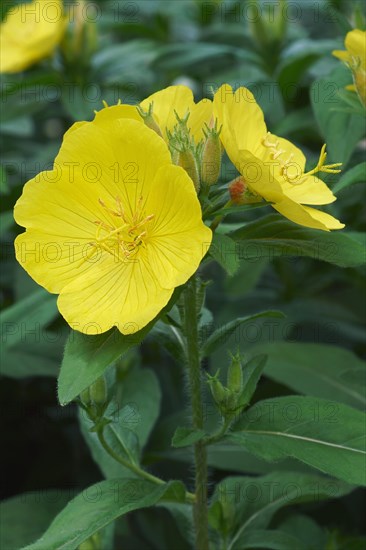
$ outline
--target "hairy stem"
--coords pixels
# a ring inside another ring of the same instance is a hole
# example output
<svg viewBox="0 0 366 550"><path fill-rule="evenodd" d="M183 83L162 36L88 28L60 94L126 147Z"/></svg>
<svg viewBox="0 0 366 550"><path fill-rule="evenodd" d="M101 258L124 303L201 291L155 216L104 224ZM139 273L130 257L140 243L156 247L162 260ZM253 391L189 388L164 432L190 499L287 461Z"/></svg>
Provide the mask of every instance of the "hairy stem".
<svg viewBox="0 0 366 550"><path fill-rule="evenodd" d="M200 363L198 339L197 313L196 292L196 281L193 276L186 286L184 294L184 319L187 350L187 361L192 414L193 429L203 429L203 412ZM194 446L195 468L195 487L196 501L194 505L193 515L194 519L196 542L196 550L209 550L208 525L207 496L207 456L205 444L199 440Z"/></svg>
<svg viewBox="0 0 366 550"><path fill-rule="evenodd" d="M122 457L118 454L110 447L105 439L102 428L97 433L98 438L103 448L109 455L126 468L138 475L140 477L157 485L162 485L166 482L142 469L138 466L129 462ZM195 497L192 493L186 492L186 497L187 501L192 503L195 501Z"/></svg>

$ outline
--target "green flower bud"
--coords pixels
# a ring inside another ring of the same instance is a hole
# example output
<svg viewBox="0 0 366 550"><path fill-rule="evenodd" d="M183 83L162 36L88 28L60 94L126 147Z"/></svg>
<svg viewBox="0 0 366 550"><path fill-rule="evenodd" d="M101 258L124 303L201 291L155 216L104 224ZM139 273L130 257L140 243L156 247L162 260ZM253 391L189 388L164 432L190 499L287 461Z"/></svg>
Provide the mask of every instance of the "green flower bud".
<svg viewBox="0 0 366 550"><path fill-rule="evenodd" d="M218 378L219 371L218 370L215 376L210 376L207 372L208 381L207 381L210 387L211 393L213 397L215 402L219 406L225 404L228 396L227 388L224 387Z"/></svg>
<svg viewBox="0 0 366 550"><path fill-rule="evenodd" d="M206 140L203 147L201 175L202 183L206 186L210 186L215 184L219 178L221 166L222 147L219 135L221 130L217 130L217 119L214 128L207 127L205 132Z"/></svg>
<svg viewBox="0 0 366 550"><path fill-rule="evenodd" d="M227 385L228 389L236 393L241 393L243 386L243 377L242 366L239 353L231 357L231 362L228 369L227 376Z"/></svg>
<svg viewBox="0 0 366 550"><path fill-rule="evenodd" d="M107 401L108 396L107 385L104 376L99 377L89 388L91 402L95 405L99 406L103 406Z"/></svg>
<svg viewBox="0 0 366 550"><path fill-rule="evenodd" d="M176 164L184 169L192 180L194 184L195 188L198 194L200 187L200 181L198 168L196 160L194 155L191 150L187 150L179 153L178 159Z"/></svg>

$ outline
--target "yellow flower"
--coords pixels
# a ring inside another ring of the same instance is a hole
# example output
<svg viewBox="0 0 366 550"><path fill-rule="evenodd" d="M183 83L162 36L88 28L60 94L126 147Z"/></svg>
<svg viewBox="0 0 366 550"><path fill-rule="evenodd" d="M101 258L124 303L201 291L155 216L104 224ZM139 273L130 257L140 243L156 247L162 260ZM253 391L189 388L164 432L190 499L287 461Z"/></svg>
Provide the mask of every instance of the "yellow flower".
<svg viewBox="0 0 366 550"><path fill-rule="evenodd" d="M15 73L25 69L42 59L50 55L61 40L66 27L66 18L64 17L62 0L33 0L33 2L14 6L8 14L5 21L0 26L0 73Z"/></svg>
<svg viewBox="0 0 366 550"><path fill-rule="evenodd" d="M362 102L366 105L366 31L362 31L358 29L355 29L347 33L345 40L345 44L346 50L336 50L332 52L334 56L346 63L352 71L354 84L346 87L347 89L358 93Z"/></svg>
<svg viewBox="0 0 366 550"><path fill-rule="evenodd" d="M52 171L42 172L26 184L22 195L15 207L15 219L27 231L16 238L16 258L32 277L50 292L59 294L58 305L61 314L74 329L90 334L102 333L115 326L124 334L134 333L151 321L168 302L175 287L183 284L195 272L211 241L211 231L203 224L201 210L192 181L180 167L172 165L168 148L163 140L139 121L133 119L135 108L130 106L118 106L119 118L111 120L109 110L102 110L92 122L76 123L66 134Z"/></svg>
<svg viewBox="0 0 366 550"><path fill-rule="evenodd" d="M262 111L249 90L243 87L234 93L230 85L225 84L216 93L214 99L214 114L222 128L220 136L224 147L229 157L240 173L250 195L254 194L271 203L273 207L284 216L296 223L305 226L324 230L339 229L345 226L332 216L306 205L321 205L333 202L336 198L323 181L314 175L318 172L338 173L339 163L325 166L325 145L321 152L318 164L313 170L305 172L306 159L303 153L289 141L271 134L267 130Z"/></svg>

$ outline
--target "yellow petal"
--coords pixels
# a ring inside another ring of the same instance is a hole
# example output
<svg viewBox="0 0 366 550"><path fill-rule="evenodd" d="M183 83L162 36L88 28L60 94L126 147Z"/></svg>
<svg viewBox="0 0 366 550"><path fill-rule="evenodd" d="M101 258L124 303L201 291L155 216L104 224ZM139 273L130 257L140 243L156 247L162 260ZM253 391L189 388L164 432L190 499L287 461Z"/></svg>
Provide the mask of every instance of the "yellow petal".
<svg viewBox="0 0 366 550"><path fill-rule="evenodd" d="M243 177L244 181L250 188L254 192L269 202L279 202L284 199L284 192L282 187L279 182L275 179L273 168L270 162L265 162L248 151L238 151L237 157L238 161L235 165L237 169Z"/></svg>
<svg viewBox="0 0 366 550"><path fill-rule="evenodd" d="M197 269L202 258L209 248L212 238L212 231L202 223L202 212L193 183L184 170L177 166L160 168L152 185L154 190L146 202L146 211L156 212L151 229L151 238L148 239L146 249L150 264L156 276L164 288L179 286L188 280Z"/></svg>
<svg viewBox="0 0 366 550"><path fill-rule="evenodd" d="M297 224L307 227L326 231L338 229L342 229L344 225L331 215L309 207L301 205L289 200L285 200L280 203L273 204L272 206L285 217Z"/></svg>
<svg viewBox="0 0 366 550"><path fill-rule="evenodd" d="M262 148L261 140L266 137L267 129L264 120L263 112L257 104L253 95L248 89L243 87L239 88L233 93L231 86L227 84L223 84L215 94L213 103L214 115L218 120L219 125L223 126L220 136L225 149L231 161L235 164L239 161L238 156L238 150L245 150L250 151L253 155L258 156L258 151Z"/></svg>
<svg viewBox="0 0 366 550"><path fill-rule="evenodd" d="M361 66L365 71L366 65L366 31L362 31L358 29L355 29L347 33L345 41L345 45L349 53L356 58L359 58L361 62Z"/></svg>
<svg viewBox="0 0 366 550"><path fill-rule="evenodd" d="M301 204L316 205L322 205L329 204L335 201L336 198L332 192L324 182L315 176L306 176L300 184L287 184L284 190L286 195L292 200Z"/></svg>
<svg viewBox="0 0 366 550"><path fill-rule="evenodd" d="M116 105L104 108L97 112L93 121L93 123L101 127L108 127L108 125L114 122L118 119L131 119L140 122L142 122L141 118L137 112L136 107L130 105L124 104Z"/></svg>
<svg viewBox="0 0 366 550"><path fill-rule="evenodd" d="M344 50L334 50L333 52L332 50L332 55L344 62L348 62L350 57L348 52Z"/></svg>
<svg viewBox="0 0 366 550"><path fill-rule="evenodd" d="M141 102L141 108L147 111L151 103L153 103L153 115L155 119L162 131L164 138L166 138L166 130L172 131L177 122L175 111L181 119L194 107L194 100L192 90L186 86L180 85L178 86L171 86L164 89L153 94Z"/></svg>
<svg viewBox="0 0 366 550"><path fill-rule="evenodd" d="M58 300L58 306L61 313L69 324L76 330L89 334L98 334L106 331L115 325L122 334L134 333L141 329L156 316L167 303L172 295L173 289L163 289L145 260L141 258L137 261L115 264L111 256L106 255L96 264L94 269L89 271L69 284L61 293Z"/></svg>
<svg viewBox="0 0 366 550"><path fill-rule="evenodd" d="M190 114L188 121L188 126L195 141L197 143L205 138L203 131L206 123L209 127L213 118L213 105L211 99L204 99L191 107Z"/></svg>
<svg viewBox="0 0 366 550"><path fill-rule="evenodd" d="M21 265L36 282L52 293L58 293L77 276L83 276L88 270L93 269L95 263L100 259L101 253L95 253L95 249L89 243L95 236L95 226L92 235L88 238L83 238L76 233L69 237L52 234L52 228L48 234L30 228L24 233L18 236L15 241L16 258ZM52 221L49 226L52 227Z"/></svg>

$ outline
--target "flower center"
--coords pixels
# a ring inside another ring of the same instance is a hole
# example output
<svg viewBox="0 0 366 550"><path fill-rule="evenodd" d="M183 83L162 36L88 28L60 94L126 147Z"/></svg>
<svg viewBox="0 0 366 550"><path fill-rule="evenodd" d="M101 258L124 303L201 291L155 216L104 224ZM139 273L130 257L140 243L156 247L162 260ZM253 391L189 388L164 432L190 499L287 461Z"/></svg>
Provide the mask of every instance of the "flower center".
<svg viewBox="0 0 366 550"><path fill-rule="evenodd" d="M134 259L138 251L141 246L145 247L149 229L149 223L154 218L153 214L146 216L142 210L143 197L139 198L135 211L132 216L127 215L122 205L120 198L116 196L115 203L115 207L111 208L105 204L103 200L99 198L99 203L106 212L117 220L110 223L99 220L93 221L97 227L95 241L89 244L94 245L95 249L103 250L123 261L128 261Z"/></svg>
<svg viewBox="0 0 366 550"><path fill-rule="evenodd" d="M318 172L331 173L335 174L341 171L339 168L343 163L337 163L326 165L325 162L327 155L326 150L326 144L324 144L321 150L318 162L315 168L307 172L303 172L297 164L297 163L293 161L294 154L292 152L286 160L283 159L283 154L285 154L286 150L280 148L279 141L270 141L271 132L267 132L267 135L262 140L262 145L270 149L271 151L271 156L273 160L278 160L280 167L280 173L286 181L294 185L299 185L309 176L313 175Z"/></svg>

